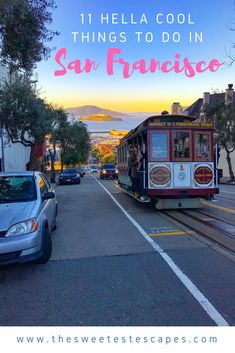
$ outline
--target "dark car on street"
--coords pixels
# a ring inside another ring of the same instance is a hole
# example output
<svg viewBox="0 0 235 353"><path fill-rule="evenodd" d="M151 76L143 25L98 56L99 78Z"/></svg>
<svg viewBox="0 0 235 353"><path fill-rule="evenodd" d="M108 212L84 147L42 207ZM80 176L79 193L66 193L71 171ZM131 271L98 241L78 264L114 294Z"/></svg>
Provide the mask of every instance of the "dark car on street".
<svg viewBox="0 0 235 353"><path fill-rule="evenodd" d="M80 174L77 168L69 168L71 169L67 169L62 172L59 177L59 184L80 184L81 179Z"/></svg>
<svg viewBox="0 0 235 353"><path fill-rule="evenodd" d="M85 173L85 172L84 168L78 167L80 168L76 168L78 173L79 173L81 177L84 177Z"/></svg>
<svg viewBox="0 0 235 353"><path fill-rule="evenodd" d="M113 164L103 164L100 169L100 179L117 179L118 177L118 172L117 167Z"/></svg>

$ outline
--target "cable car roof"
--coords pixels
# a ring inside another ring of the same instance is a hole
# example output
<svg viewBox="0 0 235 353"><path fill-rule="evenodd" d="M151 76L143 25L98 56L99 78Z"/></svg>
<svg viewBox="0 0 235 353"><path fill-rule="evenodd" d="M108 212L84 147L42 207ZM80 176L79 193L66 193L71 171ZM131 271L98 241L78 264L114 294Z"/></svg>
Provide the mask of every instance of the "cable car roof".
<svg viewBox="0 0 235 353"><path fill-rule="evenodd" d="M123 142L134 135L138 134L140 132L144 129L154 127L164 128L165 126L166 128L173 127L186 127L191 128L189 127L195 128L196 127L213 128L213 124L211 123L206 123L196 122L195 118L190 116L173 114L162 114L160 115L150 116L135 128L129 131L127 135L119 142Z"/></svg>

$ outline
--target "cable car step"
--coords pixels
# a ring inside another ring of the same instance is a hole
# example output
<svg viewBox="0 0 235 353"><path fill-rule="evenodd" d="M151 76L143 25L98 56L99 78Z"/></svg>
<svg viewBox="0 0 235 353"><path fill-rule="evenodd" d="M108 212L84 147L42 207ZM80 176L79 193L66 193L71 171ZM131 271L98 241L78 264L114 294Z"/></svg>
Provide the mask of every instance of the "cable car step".
<svg viewBox="0 0 235 353"><path fill-rule="evenodd" d="M127 190L119 185L120 189L136 200L142 203L150 203L151 201L149 197L148 196L144 196L136 197L132 191Z"/></svg>

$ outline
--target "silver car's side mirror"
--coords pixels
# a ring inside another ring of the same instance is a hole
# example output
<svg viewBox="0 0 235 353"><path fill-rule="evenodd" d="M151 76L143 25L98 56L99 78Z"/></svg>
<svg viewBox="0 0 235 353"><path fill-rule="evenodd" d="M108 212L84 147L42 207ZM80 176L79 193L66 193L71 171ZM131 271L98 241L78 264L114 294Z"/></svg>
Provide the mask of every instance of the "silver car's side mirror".
<svg viewBox="0 0 235 353"><path fill-rule="evenodd" d="M43 201L55 198L55 193L53 192L45 192L42 197L42 199Z"/></svg>

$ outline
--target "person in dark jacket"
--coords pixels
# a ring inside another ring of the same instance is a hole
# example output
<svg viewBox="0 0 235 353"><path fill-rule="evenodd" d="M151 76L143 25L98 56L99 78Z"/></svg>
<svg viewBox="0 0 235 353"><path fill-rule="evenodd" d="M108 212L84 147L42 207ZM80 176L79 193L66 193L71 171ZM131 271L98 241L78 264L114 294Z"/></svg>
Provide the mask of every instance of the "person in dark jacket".
<svg viewBox="0 0 235 353"><path fill-rule="evenodd" d="M129 145L128 150L129 155L128 158L128 176L131 177L131 161L133 153L133 146L131 145Z"/></svg>
<svg viewBox="0 0 235 353"><path fill-rule="evenodd" d="M135 197L139 197L140 195L138 191L138 156L138 151L137 146L134 146L133 149L133 151L131 159L131 174L132 186L132 190L135 195Z"/></svg>
<svg viewBox="0 0 235 353"><path fill-rule="evenodd" d="M138 169L137 167L138 173L138 190L140 194L140 197L144 199L145 198L144 191L144 174L145 172L144 167L144 163L146 156L145 147L146 146L142 145L139 147L138 154Z"/></svg>

